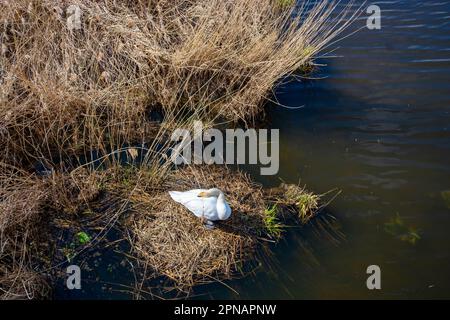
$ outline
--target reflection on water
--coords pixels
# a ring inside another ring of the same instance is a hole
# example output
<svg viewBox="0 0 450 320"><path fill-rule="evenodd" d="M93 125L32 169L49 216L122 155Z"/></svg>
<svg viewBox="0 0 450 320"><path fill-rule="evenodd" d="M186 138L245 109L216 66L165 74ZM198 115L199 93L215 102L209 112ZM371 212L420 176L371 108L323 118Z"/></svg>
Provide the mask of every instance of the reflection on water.
<svg viewBox="0 0 450 320"><path fill-rule="evenodd" d="M209 297L238 298L450 298L450 276L446 273L450 268L450 212L443 191L450 188L450 1L436 0L379 1L382 12L382 30L365 29L339 43L340 47L335 53L339 58L321 60L328 65L321 68L320 73L325 79L318 81L291 82L278 89L277 98L283 105L304 107L294 110L279 107L269 114L273 128L280 128L280 174L276 177L258 177L266 185L278 184L280 178L291 183L302 182L315 192L322 193L334 188L342 189L342 193L329 207L338 219L347 238L337 246L314 234L313 228L307 228L289 236L286 242L277 248L278 265L273 272L260 271L257 276L231 283L239 295L217 285ZM406 229L416 230L420 236L415 245L392 234L392 226L387 227L398 215ZM366 267L373 264L380 265L382 274L382 290L377 292L366 290ZM355 29L365 25L365 18L361 17L355 25Z"/></svg>

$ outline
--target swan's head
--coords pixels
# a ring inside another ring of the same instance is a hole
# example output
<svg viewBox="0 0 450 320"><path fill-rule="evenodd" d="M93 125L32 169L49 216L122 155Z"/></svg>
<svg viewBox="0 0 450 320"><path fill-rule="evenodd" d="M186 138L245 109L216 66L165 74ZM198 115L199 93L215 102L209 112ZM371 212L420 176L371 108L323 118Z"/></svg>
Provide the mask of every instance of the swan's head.
<svg viewBox="0 0 450 320"><path fill-rule="evenodd" d="M213 189L209 189L206 191L200 192L198 195L198 197L219 197L221 193L222 194L223 194L222 191L216 188L211 188Z"/></svg>

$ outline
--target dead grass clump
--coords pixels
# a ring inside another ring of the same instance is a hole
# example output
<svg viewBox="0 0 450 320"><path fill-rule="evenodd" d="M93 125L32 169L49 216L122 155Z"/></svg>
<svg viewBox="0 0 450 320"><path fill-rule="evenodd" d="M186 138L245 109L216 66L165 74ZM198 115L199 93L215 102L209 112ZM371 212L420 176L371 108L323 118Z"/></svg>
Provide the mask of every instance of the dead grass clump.
<svg viewBox="0 0 450 320"><path fill-rule="evenodd" d="M306 190L305 188L298 185L288 184L282 183L280 187L279 194L279 200L283 205L287 207L289 211L296 213L302 223L306 223L315 216L319 208L320 196Z"/></svg>
<svg viewBox="0 0 450 320"><path fill-rule="evenodd" d="M271 207L266 210L268 216L268 220L272 222L274 221L274 216L280 216L282 220L292 221L292 219L296 220L303 224L306 223L313 219L323 206L321 203L322 196L309 191L306 188L299 185L282 183L281 182L280 186L267 190L267 194L266 199L273 204ZM275 220L274 228L279 228Z"/></svg>
<svg viewBox="0 0 450 320"><path fill-rule="evenodd" d="M146 192L140 191L130 198L135 215L131 229L135 236L134 245L140 259L152 269L156 275L163 275L174 281L176 285L182 288L190 287L196 284L210 282L216 279L224 279L232 277L242 267L244 262L249 260L254 256L259 237L265 235L264 215L265 203L261 187L255 184L244 174L214 167L201 168L195 167L188 167L174 172L167 178L161 189ZM206 230L200 220L194 216L181 205L173 201L168 194L168 190L186 190L194 188L210 188L216 186L224 192L233 211L231 219L218 223L214 230Z"/></svg>
<svg viewBox="0 0 450 320"><path fill-rule="evenodd" d="M105 172L98 171L94 172L81 168L73 171L72 173L53 173L47 180L47 186L50 199L49 200L49 204L54 210L70 214L74 214L78 213L88 206L89 203L96 199L99 195L102 181L105 175Z"/></svg>
<svg viewBox="0 0 450 320"><path fill-rule="evenodd" d="M37 226L42 209L48 198L44 181L34 174L30 174L5 164L0 164L0 283L0 299L21 299L36 298L44 296L45 288L42 275L33 270L30 261L33 250L30 245L35 238Z"/></svg>
<svg viewBox="0 0 450 320"><path fill-rule="evenodd" d="M6 265L0 265L0 300L15 300L36 299L45 298L48 294L49 288L43 277L34 271L23 269L19 267L9 271Z"/></svg>
<svg viewBox="0 0 450 320"><path fill-rule="evenodd" d="M4 164L0 164L0 234L9 229L26 221L38 215L41 208L47 197L47 193L44 186L44 182L35 175L27 173L16 168L8 166Z"/></svg>

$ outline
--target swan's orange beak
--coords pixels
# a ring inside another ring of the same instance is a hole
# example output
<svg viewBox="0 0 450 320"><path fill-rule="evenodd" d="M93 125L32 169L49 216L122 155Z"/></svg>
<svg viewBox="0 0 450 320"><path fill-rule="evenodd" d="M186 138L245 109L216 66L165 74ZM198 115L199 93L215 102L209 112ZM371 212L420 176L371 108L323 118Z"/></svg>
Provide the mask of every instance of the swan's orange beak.
<svg viewBox="0 0 450 320"><path fill-rule="evenodd" d="M206 192L202 191L204 192L200 192L198 195L198 197L207 197L208 196Z"/></svg>

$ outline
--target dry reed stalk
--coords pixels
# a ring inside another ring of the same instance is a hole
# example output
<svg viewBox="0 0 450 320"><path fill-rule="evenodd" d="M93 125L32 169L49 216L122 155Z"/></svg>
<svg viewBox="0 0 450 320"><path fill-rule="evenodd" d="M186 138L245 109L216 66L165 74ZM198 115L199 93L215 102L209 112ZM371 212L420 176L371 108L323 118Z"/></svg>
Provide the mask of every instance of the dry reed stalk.
<svg viewBox="0 0 450 320"><path fill-rule="evenodd" d="M47 193L44 187L44 182L34 175L0 162L0 278L0 299L25 299L42 297L46 290L42 276L33 271L30 261L30 255L32 251L29 244L35 237L36 227L35 223L39 218L43 205L47 198Z"/></svg>

